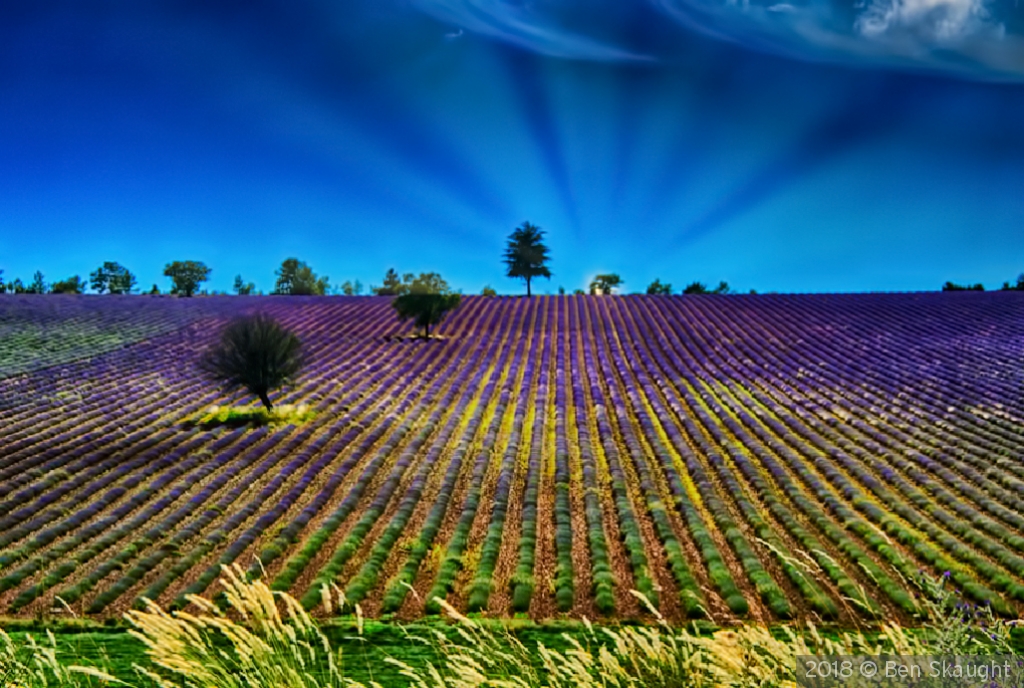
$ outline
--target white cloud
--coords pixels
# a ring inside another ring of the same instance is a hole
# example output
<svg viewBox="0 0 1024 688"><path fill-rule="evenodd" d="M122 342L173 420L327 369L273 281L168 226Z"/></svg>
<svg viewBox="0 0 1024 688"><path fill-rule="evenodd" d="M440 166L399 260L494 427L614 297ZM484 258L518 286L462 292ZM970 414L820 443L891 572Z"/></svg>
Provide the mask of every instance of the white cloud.
<svg viewBox="0 0 1024 688"><path fill-rule="evenodd" d="M862 35L868 38L882 38L887 36L909 34L937 44L950 44L983 31L1001 30L988 21L989 15L983 0L871 0L856 21L855 28Z"/></svg>

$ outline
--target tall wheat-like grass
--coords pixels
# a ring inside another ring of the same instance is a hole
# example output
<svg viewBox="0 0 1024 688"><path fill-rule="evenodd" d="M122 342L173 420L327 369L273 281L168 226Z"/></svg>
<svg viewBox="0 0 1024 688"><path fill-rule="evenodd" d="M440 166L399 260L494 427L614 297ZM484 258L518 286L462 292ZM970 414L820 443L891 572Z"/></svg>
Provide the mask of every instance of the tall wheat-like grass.
<svg viewBox="0 0 1024 688"><path fill-rule="evenodd" d="M924 637L895 625L885 625L873 639L859 632L844 632L834 639L821 635L813 625L798 629L786 626L773 633L764 626L748 625L704 635L690 630L672 628L640 593L635 593L657 619L656 625L616 629L588 627L582 641L566 634L569 650L559 651L540 645L532 652L507 632L495 631L466 618L444 602L439 602L450 616L458 622L458 636L452 639L439 632L435 636L443 661L437 666L430 666L424 671L393 660L415 688L683 688L796 686L797 658L803 655L928 655L930 647Z"/></svg>
<svg viewBox="0 0 1024 688"><path fill-rule="evenodd" d="M924 656L946 654L1011 654L1010 624L999 619L986 607L965 605L943 580L922 582L930 619L923 632L888 623L870 635L856 630L825 635L812 625L776 627L745 625L708 634L671 627L641 594L634 592L656 620L648 626L595 627L585 620L585 633L563 634L567 649L525 646L506 626L484 625L464 616L440 598L436 601L456 623L449 629L432 628L424 641L435 648L437 662L417 667L388 657L413 688L740 688L795 687L798 657L816 655L871 655ZM285 593L271 591L263 581L247 581L239 567L223 568L224 609L201 597L190 597L199 613L165 612L153 603L125 615L133 627L129 632L146 645L149 666L135 665L142 683L167 688L380 688L378 683L361 684L344 676L342 657L298 601ZM30 637L20 646L0 630L0 688L34 688L94 685L98 682L126 685L96 668L63 665L58 659L55 638L48 631L45 644ZM344 594L336 587L321 590L326 611L346 608ZM362 637L362 614L356 604L357 627Z"/></svg>
<svg viewBox="0 0 1024 688"><path fill-rule="evenodd" d="M27 635L24 643L15 643L4 631L0 629L0 688L48 688L52 686L66 686L73 687L96 684L91 678L104 684L127 685L114 677L93 667L63 664L59 659L56 640L51 631L46 631L46 642L37 641L31 634Z"/></svg>
<svg viewBox="0 0 1024 688"><path fill-rule="evenodd" d="M341 652L332 650L327 638L300 604L289 595L273 591L262 581L247 582L241 569L237 566L223 568L222 584L225 590L226 611L202 597L190 596L188 600L202 611L198 616L182 611L167 613L148 600L144 611L132 610L125 615L132 627L129 632L144 643L153 669L136 665L138 672L163 688L339 688L343 686L362 688L366 686L344 677ZM340 590L336 590L338 608L345 605Z"/></svg>

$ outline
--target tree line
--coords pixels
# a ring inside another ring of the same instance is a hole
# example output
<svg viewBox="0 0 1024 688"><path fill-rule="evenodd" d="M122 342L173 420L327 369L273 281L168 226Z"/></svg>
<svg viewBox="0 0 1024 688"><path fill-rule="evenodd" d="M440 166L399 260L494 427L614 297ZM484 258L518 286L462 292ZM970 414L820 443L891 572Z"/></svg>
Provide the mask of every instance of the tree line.
<svg viewBox="0 0 1024 688"><path fill-rule="evenodd" d="M985 291L985 286L981 283L970 284L968 285L958 284L951 281L948 281L943 284L941 291ZM1015 282L1004 281L999 291L1024 291L1024 273L1020 273L1017 277Z"/></svg>
<svg viewBox="0 0 1024 688"><path fill-rule="evenodd" d="M49 284L38 270L28 284L19 279L6 283L0 269L0 293L27 294L84 294L88 288L99 294L138 294L137 278L130 270L116 262L107 261L91 273L88 282L77 275ZM545 231L527 220L511 232L501 258L507 277L525 281L526 297L531 297L534 278L552 278L550 249L544 241ZM324 295L329 294L362 295L365 286L358 280L347 280L332 289L328 276L318 276L306 262L293 257L285 259L275 273L274 295ZM370 286L369 294L399 296L417 293L447 294L452 292L439 273L398 273L393 267L386 272L381 286ZM200 261L186 260L167 263L162 274L172 281L168 294L187 297L208 293L200 286L209 280L212 269ZM620 293L625 281L618 273L601 273L592 278L587 291L576 289L573 294L610 295ZM712 287L700 281L692 281L678 292L684 295L727 294L737 293L725 280ZM253 284L236 274L232 290L237 295L260 295ZM672 285L657 278L646 287L647 295L673 295ZM948 281L941 287L942 291L984 291L983 284L963 285ZM1003 282L1003 291L1024 290L1024 272L1013 283ZM497 291L488 284L480 292L485 296L497 296ZM155 283L148 294L161 294ZM565 289L559 286L558 294L566 294Z"/></svg>

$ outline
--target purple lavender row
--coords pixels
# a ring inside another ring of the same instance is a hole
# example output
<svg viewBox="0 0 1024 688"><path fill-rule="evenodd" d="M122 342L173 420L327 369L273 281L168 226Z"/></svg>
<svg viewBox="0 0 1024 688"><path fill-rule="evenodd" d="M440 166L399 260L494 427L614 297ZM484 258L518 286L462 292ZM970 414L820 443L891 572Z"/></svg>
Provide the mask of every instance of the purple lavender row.
<svg viewBox="0 0 1024 688"><path fill-rule="evenodd" d="M890 483L896 486L903 497L896 496L873 475L867 471L861 462L866 460L877 465L882 462L870 458L866 452L860 452L859 461L855 460L846 452L825 441L818 435L801 426L783 407L773 407L776 416L799 437L832 457L847 473L852 475L894 513L942 546L944 551L967 564L994 584L994 588L1006 592L1016 599L1024 599L1024 587L1008 578L1006 570L989 562L949 535L951 530L966 534L973 545L1018 575L1024 574L1024 561L977 531L965 529L961 521L939 507L895 473L891 475ZM915 549L924 557L929 556L919 548ZM917 507L913 508L904 501L904 497ZM935 526L935 520L946 528ZM982 596L988 591L979 591ZM966 586L970 584L957 581Z"/></svg>
<svg viewBox="0 0 1024 688"><path fill-rule="evenodd" d="M462 392L455 406L443 405L448 418L444 428L434 440L419 468L407 487L395 514L375 540L363 564L345 587L345 595L349 606L359 603L378 583L380 570L390 555L393 547L403 533L424 491L429 475L440 462L444 451L451 443L456 430L462 428L458 446L449 459L444 482L441 487L442 492L451 490L459 473L467 446L467 438L474 437L484 408L489 402L493 385L505 363L503 359L496 362L490 380L481 388L480 374L483 368L478 359L474 378ZM370 509L353 528L345 542L353 551L360 545L376 519L372 514L375 508L372 504ZM474 401L476 408L469 421L465 422L465 411ZM490 362L496 351L494 345L481 360ZM384 514L382 505L379 515Z"/></svg>
<svg viewBox="0 0 1024 688"><path fill-rule="evenodd" d="M525 345L525 337L517 336L516 344L505 373L504 381L499 383L499 394L492 421L477 455L459 517L426 599L424 611L429 614L439 613L440 607L436 600L445 598L454 589L455 581L465 562L464 554L469 544L469 536L480 506L482 488L490 463L491 449L497 442L511 396L512 386L508 380L519 380L519 370ZM503 336L513 336L528 313L528 308L517 302L512 314L508 319L511 323L502 331ZM507 354L509 346L503 344L502 351Z"/></svg>
<svg viewBox="0 0 1024 688"><path fill-rule="evenodd" d="M137 484L141 477L136 477L129 480L126 484L127 487L131 487L135 484ZM136 496L131 502L138 505L139 496ZM215 446L219 447L223 445L223 440L220 440ZM95 507L90 508L90 512L96 511ZM151 473L148 470L147 473Z"/></svg>
<svg viewBox="0 0 1024 688"><path fill-rule="evenodd" d="M486 610L494 586L494 575L504 533L510 495L519 457L519 447L522 436L522 430L528 407L533 407L529 396L534 393L538 367L535 363L539 344L543 337L541 329L542 320L538 313L540 309L531 302L531 319L532 325L527 333L528 347L522 373L522 380L512 383L519 394L513 415L512 428L505 450L494 493L490 501L494 504L481 548L476 570L468 587L466 607L468 611Z"/></svg>
<svg viewBox="0 0 1024 688"><path fill-rule="evenodd" d="M644 458L644 451L634 433L626 409L632 409L647 441L652 445L655 458L679 512L691 528L713 575L712 579L734 613L745 613L749 608L745 599L740 603L740 593L731 575L726 576L720 552L707 541L706 523L699 518L674 461L660 437L655 425L655 418L677 454L681 457L706 509L760 597L777 618L790 618L793 614L792 607L778 584L765 568L764 564L723 499L721 492L681 435L670 414L664 409L646 374L653 364L639 344L646 341L646 332L639 332L633 320L622 315L619 320L634 345L630 354L642 365L629 367L619 337L612 337L613 348L602 359L612 361L615 367L606 366L609 392L619 419L619 423L641 482L641 491L647 498L651 515L681 589L681 600L689 615L707 613L699 589L685 565L682 549L665 512L651 469ZM773 552L780 566L809 602L834 616L835 610L823 601L827 596L792 563L792 556L737 483L725 481L725 490L758 538L771 543ZM627 393L628 403L621 398L613 381L618 377ZM703 446L704 453L710 463L715 464L716 453L711 446Z"/></svg>
<svg viewBox="0 0 1024 688"><path fill-rule="evenodd" d="M182 606L186 603L185 595L201 593L220 573L220 565L233 562L261 533L265 528L289 508L312 480L327 464L322 461L316 464L304 477L297 489L284 499L272 512L261 517L258 522L230 546L220 557L217 564L208 568L195 583L176 599L175 606ZM225 526L206 541L215 544L220 541L226 533L238 526L245 519L231 518ZM261 502L267 497L263 497L257 501ZM255 505L253 509L250 513L255 513Z"/></svg>
<svg viewBox="0 0 1024 688"><path fill-rule="evenodd" d="M25 558L39 549L44 547L63 535L82 526L137 487L141 482L163 472L162 478L180 475L182 470L177 460L188 452L202 445L208 438L198 438L189 443L176 447L172 453L165 455L154 461L148 461L143 464L141 471L133 473L122 483L110 490L86 507L66 517L63 521L40 532L28 542L15 550L0 554L0 565L6 565ZM33 529L23 533L24 527L10 532L12 537L17 534L26 535L37 530ZM154 456L159 455L160 449L154 449L149 453ZM223 438L212 446L223 446L224 442ZM131 502L136 502L141 492L134 495ZM237 437L231 436L229 442Z"/></svg>
<svg viewBox="0 0 1024 688"><path fill-rule="evenodd" d="M849 392L860 385L856 380L860 378L880 380L882 385L896 392L895 382L886 382L887 379L892 380L888 373L888 362L891 356L873 359L870 366L853 366L850 362L833 358L829 349L815 348L816 352L830 362L830 373L834 372L843 375L847 375L852 381L842 387L844 392ZM916 403L931 408L936 412L938 405L945 410L948 400L944 405L940 399L934 399L929 391L920 385L916 385L914 397ZM984 449L998 453L1002 450L998 442L990 442L980 438L976 434L970 439L974 442L980 442ZM975 432L983 435L988 434L984 428L979 428L971 414L961 414L968 422L974 425ZM932 370L928 379L944 379L945 375L942 370ZM1011 390L1001 393L1000 398L1005 401L1016 399ZM944 351L935 351L931 356L947 359L951 354ZM944 433L944 429L932 427L940 433ZM912 319L912 314L907 314L904 319ZM876 403L884 405L886 400L880 400ZM905 352L901 352L902 357L906 357ZM864 391L870 395L869 390ZM922 420L928 420L927 416ZM1020 441L1019 436L1016 441Z"/></svg>
<svg viewBox="0 0 1024 688"><path fill-rule="evenodd" d="M862 605L871 616L879 615L879 608L869 601L860 603L861 591L828 554L816 537L806 530L735 444L713 445L690 417L696 414L708 427L714 424L699 404L693 412L683 408L684 398L676 387L665 382L665 377L673 378L675 370L665 357L674 355L674 350L648 311L646 302L641 302L630 315L639 318L647 327L642 332L630 327L635 350L646 374L642 384L656 417L663 420L662 425L672 444L680 454L687 455L687 466L693 460L676 423L685 428L691 442L700 450L759 537L770 544L780 567L804 596L810 606L824 618L833 618L839 613L835 603L803 570L776 533L775 526L764 519L754 501L747 497L736 476L737 471L726 463L718 447L725 451L758 498L767 506L769 511L822 567L844 595ZM665 408L659 400L658 388L673 411ZM679 478L673 475L669 483L675 493ZM647 432L648 436L656 437L655 433Z"/></svg>
<svg viewBox="0 0 1024 688"><path fill-rule="evenodd" d="M335 453L324 451L348 423L345 419L331 426L301 451L298 458L294 460L242 509L236 512L216 530L197 545L185 556L178 559L170 569L148 588L143 596L155 599L175 580L225 539L227 535L256 513L265 501L284 484L291 474L302 467L314 455L322 452L321 459L312 465L271 513L277 518L334 457ZM207 511L170 540L169 545L149 555L92 604L89 611L100 611L105 605L125 592L147 572L152 569L187 540L201 533L209 523L239 497L242 491L236 489L223 499L216 509ZM221 558L230 557L229 564L261 531L271 525L266 513L233 544ZM292 453L323 428L323 420L303 430L283 447L275 452L275 463ZM346 400L354 400L360 393L372 387L384 373L378 370L374 375L364 381L364 386L352 393ZM344 446L361 432L360 428L351 430L340 440L340 447ZM336 400L328 398L321 401L316 410L322 411ZM201 581L211 574L209 569L200 577ZM353 418L355 414L350 412L345 418Z"/></svg>
<svg viewBox="0 0 1024 688"><path fill-rule="evenodd" d="M733 437L765 466L769 474L793 503L845 554L867 571L871 579L901 608L912 613L918 610L911 596L891 578L849 538L847 530L855 532L872 548L880 552L901 570L908 569L900 556L878 532L832 494L814 474L807 471L801 458L770 437L763 437L764 446L725 414L719 418L728 425ZM664 370L677 380L673 386L678 391L702 389L704 382L697 377L702 365L685 346L673 349L665 345L664 350L671 358L671 363ZM688 413L696 414L707 433L721 446L729 446L730 440L719 431L718 422L712 419L696 399L681 394L680 398L689 408L689 412L674 405L673 409L692 437L700 437L700 431L692 425ZM774 456L773 452L783 457L820 502L811 501ZM757 471L750 464L742 452L733 452L733 459L753 483L757 481ZM844 529L837 527L819 506L819 502L843 521ZM681 321L671 318L659 319L669 331L681 325ZM655 311L665 305L651 301ZM686 341L678 330L679 341ZM836 575L835 568L825 567ZM786 512L775 511L784 518ZM843 579L835 577L837 584ZM746 419L745 411L740 417Z"/></svg>
<svg viewBox="0 0 1024 688"><path fill-rule="evenodd" d="M119 597L164 559L176 552L177 548L191 537L200 533L218 514L216 510L207 510L200 518L178 533L155 552L150 554L95 597L87 608L87 613L94 614L102 612L106 606ZM302 469L311 459L310 453L301 452L287 464L283 470L262 490L259 496L229 518L228 523L207 537L207 541L219 535L218 540L256 511L265 499L275 492L291 473ZM168 531L191 514L202 502L197 499L178 509L159 526L150 529L134 543L139 551L163 539ZM316 426L308 426L305 431L295 436L274 454L279 459L288 456L310 437ZM295 426L285 426L285 431L293 431ZM208 495L203 495L204 502Z"/></svg>
<svg viewBox="0 0 1024 688"><path fill-rule="evenodd" d="M570 372L572 401L562 408L572 409L575 417L574 428L578 441L584 492L584 499L596 610L602 614L612 614L615 609L614 589L617 584L626 584L626 581L617 581L611 567L601 499L604 489L598 478L598 470L586 414L592 403L584 392L580 347L580 327L572 327L580 321L569 314L565 319L564 326L569 338L568 352L569 356L568 365L565 369ZM564 328L560 313L559 329ZM576 299L570 300L575 307Z"/></svg>
<svg viewBox="0 0 1024 688"><path fill-rule="evenodd" d="M346 564L357 551L370 529L387 507L401 479L415 458L419 449L433 434L444 415L449 414L457 397L456 413L450 414L446 425L439 434L446 440L454 430L460 420L458 411L464 408L465 400L476 390L468 384L473 367L467 364L460 368L455 379L444 380L444 388L439 384L442 380L438 379L432 391L424 396L421 407L424 411L430 407L430 413L419 432L410 445L403 450L387 478L381 486L370 504L328 561L317 572L313 580L300 601L306 609L312 609L321 602L321 588L334 583ZM427 470L432 467L432 463L421 459L421 465Z"/></svg>
<svg viewBox="0 0 1024 688"><path fill-rule="evenodd" d="M481 419L494 396L495 386L500 383L505 370L509 347L505 346L505 339L494 339L489 350L484 355L482 360L494 360L496 346L501 353L499 361L495 364L480 396L486 403L479 403L467 424L463 439L455 450L433 505L418 535L409 547L409 553L400 571L385 590L381 608L384 613L396 612L401 607L424 559L432 546L447 511L465 456L476 437ZM478 457L470 482L476 484L483 479L483 473L488 463L487 459L501 423L501 416L496 407L477 451ZM377 570L383 565L384 550L379 541L374 547L380 561ZM369 579L377 573L369 569L364 578Z"/></svg>
<svg viewBox="0 0 1024 688"><path fill-rule="evenodd" d="M892 444L886 435L873 429L861 421L855 419L849 422L853 427L877 441L883 445L892 447ZM993 504L991 500L983 500L978 502L984 508L995 511L999 515L1010 518L1011 522L1017 518L1015 514L997 504ZM893 435L903 440L904 444L914 444L910 437L896 428L890 426L885 428L889 435ZM951 474L946 472L944 476L948 483L959 491L966 487L962 480L958 480ZM941 453L944 463L951 463L963 473L965 469L970 471L965 465ZM1017 501L1009 492L995 492L999 496ZM844 425L839 430L844 434L849 435L852 429ZM855 406L846 406L847 412L855 413L859 408ZM931 461L922 454L920 460ZM787 396L792 397L791 392L786 392ZM836 399L837 403L842 403L841 399ZM752 356L756 356L756 352L751 352ZM918 449L925 449L919 445Z"/></svg>
<svg viewBox="0 0 1024 688"><path fill-rule="evenodd" d="M636 590L644 595L656 607L660 604L652 576L639 523L629 492L628 480L614 442L614 435L606 413L607 406L598 373L599 366L595 361L594 346L602 335L587 308L589 299L579 299L576 305L580 311L577 317L589 345L581 347L585 368L582 376L585 386L577 399L581 399L592 405L597 429L597 436L602 448L611 481L611 490L618 515L623 543L628 553Z"/></svg>
<svg viewBox="0 0 1024 688"><path fill-rule="evenodd" d="M203 530L207 524L217 516L244 491L250 486L244 481L215 507L204 512L199 519L179 533L168 545L149 557L133 569L135 576L150 569L171 552L176 550L179 545ZM159 530L164 533L186 516L190 508L198 507L214 492L206 491L199 497L191 500L190 506L179 510L167 520ZM271 465L282 459L301 444L318 426L314 426L290 441L272 457ZM273 439L268 446L261 449L261 453L267 451L277 440ZM287 436L290 427L274 436ZM134 552L143 548L147 543L141 543L142 547L134 548ZM224 475L224 482L235 475ZM334 400L329 398L322 403L329 404ZM215 481L218 487L223 485L223 481ZM121 588L131 587L122 582Z"/></svg>
<svg viewBox="0 0 1024 688"><path fill-rule="evenodd" d="M512 610L518 612L528 612L536 584L535 577L537 538L538 503L543 466L545 439L550 401L549 387L550 379L551 341L555 335L551 333L552 323L549 308L544 308L545 319L540 325L539 335L543 340L539 361L541 366L539 378L536 384L535 400L531 405L535 416L531 431L527 469L522 504L520 537L517 548L517 563L509 585L512 597ZM548 307L550 299L543 299L542 304Z"/></svg>
<svg viewBox="0 0 1024 688"><path fill-rule="evenodd" d="M95 522L56 547L45 552L36 570L41 569L76 549L88 545L76 555L67 557L38 583L27 588L12 603L11 610L15 611L29 604L46 591L60 583L80 567L125 537L138 531L201 481L226 466L263 435L262 430L240 437L244 431L240 430L224 438L224 446L229 446L238 438L238 443L228 452L218 453L216 461L210 462L205 452L189 452L190 456L180 464L180 470L166 473L108 516ZM130 519L129 515L152 497L160 494L184 472L191 472L187 477ZM101 534L101 538L89 544L90 540ZM30 570L34 561L24 568ZM11 575L20 574L20 570Z"/></svg>
<svg viewBox="0 0 1024 688"><path fill-rule="evenodd" d="M559 611L567 612L573 607L575 599L575 576L573 558L572 485L566 413L565 378L566 371L564 338L564 298L555 301L555 334L558 338L555 347L554 374L555 378L553 403L555 455L554 488L555 492L554 509L555 552L554 591L556 605Z"/></svg>
<svg viewBox="0 0 1024 688"><path fill-rule="evenodd" d="M286 548L295 542L301 532L331 498L355 463L363 459L365 454L398 418L403 417L412 403L418 390L414 390L413 394L404 396L387 414L382 424L369 434L353 452L349 460L329 480L313 500L280 533L259 555L259 564L254 564L249 571L250 577L258 577L260 573L282 554ZM434 377L451 362L458 363L464 349L450 349L444 358L434 361L426 357L420 358L413 367L395 367L388 379L381 384L386 390L402 380L410 381ZM377 464L370 461L356 487L358 494L349 494L357 501L363 490L375 473ZM353 415L361 418L360 424L366 428L372 428L385 409L382 405L363 419L361 410ZM392 445L397 444L398 438L392 438L387 444ZM369 407L370 397L366 398L363 407ZM284 584L287 579L280 579L275 585ZM302 562L302 567L294 570L301 571L307 562ZM427 366L432 365L434 369L428 372ZM451 373L441 373L442 378ZM294 579L288 581L288 589ZM377 456L383 461L384 454ZM346 508L345 517L350 510Z"/></svg>
<svg viewBox="0 0 1024 688"><path fill-rule="evenodd" d="M325 519L314 533L303 540L302 547L289 558L271 586L275 590L289 590L310 562L353 511L367 488L378 472L380 466L402 441L413 426L408 417L417 417L423 412L433 393L442 386L443 382L458 370L469 351L468 343L464 342L458 349L448 347L441 358L433 363L433 367L429 374L417 375L418 368L401 370L402 375L410 380L421 379L434 379L432 386L415 388L417 393L403 396L394 412L388 414L379 430L382 435L394 422L404 419L369 461L358 479L335 510ZM373 441L358 449L353 455L358 459L364 458L364 453L378 440L376 436ZM424 356L420 362L420 366L426 364L431 358ZM303 516L309 521L315 514L304 512ZM414 400L417 405L410 411L406 410ZM295 531L296 539L299 531Z"/></svg>

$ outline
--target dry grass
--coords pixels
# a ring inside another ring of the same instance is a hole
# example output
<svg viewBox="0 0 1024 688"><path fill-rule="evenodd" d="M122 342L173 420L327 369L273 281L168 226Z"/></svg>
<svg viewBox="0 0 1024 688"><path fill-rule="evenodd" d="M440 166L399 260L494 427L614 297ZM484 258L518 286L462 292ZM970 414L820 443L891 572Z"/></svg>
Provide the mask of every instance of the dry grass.
<svg viewBox="0 0 1024 688"><path fill-rule="evenodd" d="M433 629L431 638L421 639L435 648L439 662L418 668L389 657L414 688L683 688L796 686L797 657L808 655L871 655L922 656L944 654L1011 654L1009 624L994 617L988 608L965 605L941 580L926 582L931 621L923 634L889 623L870 635L855 630L827 637L812 625L775 628L747 625L706 634L671 627L641 595L634 593L658 621L648 626L614 628L586 626L586 633L564 634L567 650L524 646L507 627L480 624L439 601L455 624L451 630ZM149 666L135 666L141 682L165 688L380 688L378 683L361 684L345 676L341 651L332 649L324 633L295 599L284 593L273 592L261 581L247 582L240 567L223 568L224 609L201 597L190 597L199 613L166 612L150 602L145 610L126 613L133 635L145 644ZM48 631L45 644L30 637L19 646L0 630L0 688L126 684L93 667L66 666L58 660L54 636ZM324 607L329 610L345 608L344 594L336 587L322 590ZM362 616L356 604L358 632L362 637Z"/></svg>

